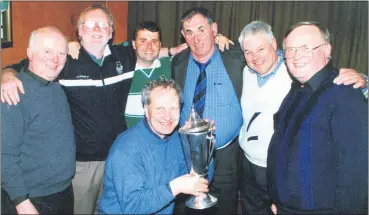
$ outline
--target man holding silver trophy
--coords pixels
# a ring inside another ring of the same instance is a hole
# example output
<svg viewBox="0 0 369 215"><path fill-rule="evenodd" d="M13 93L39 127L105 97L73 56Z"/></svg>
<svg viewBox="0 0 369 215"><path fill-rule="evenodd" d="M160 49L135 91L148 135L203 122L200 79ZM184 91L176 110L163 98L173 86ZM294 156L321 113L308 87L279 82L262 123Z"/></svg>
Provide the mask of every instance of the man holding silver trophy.
<svg viewBox="0 0 369 215"><path fill-rule="evenodd" d="M142 101L144 105L145 117L135 126L129 129L118 137L112 147L106 162L104 178L104 191L99 206L99 214L173 214L174 200L177 195L181 193L193 195L198 197L195 201L208 198L203 193L208 191L208 181L193 172L189 174L189 169L186 162L179 135L175 129L178 125L182 98L181 89L171 80L160 79L149 82L142 90Z"/></svg>

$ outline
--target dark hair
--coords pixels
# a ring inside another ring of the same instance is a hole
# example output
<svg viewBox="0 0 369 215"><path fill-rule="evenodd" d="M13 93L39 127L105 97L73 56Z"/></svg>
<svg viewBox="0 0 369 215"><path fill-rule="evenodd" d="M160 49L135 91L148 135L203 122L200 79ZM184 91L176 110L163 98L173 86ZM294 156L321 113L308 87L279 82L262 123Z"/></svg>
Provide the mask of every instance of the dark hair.
<svg viewBox="0 0 369 215"><path fill-rule="evenodd" d="M329 31L326 27L321 24L317 22L311 21L303 21L305 22L300 22L296 24L291 26L287 31L285 34L284 38L286 38L292 31L301 26L314 26L318 28L324 40L328 43L330 43L330 35Z"/></svg>
<svg viewBox="0 0 369 215"><path fill-rule="evenodd" d="M201 7L196 7L198 8L192 8L183 13L182 17L181 18L181 30L183 27L183 22L187 20L192 18L195 15L199 14L205 17L209 24L212 24L214 22L213 19L211 12L205 8Z"/></svg>
<svg viewBox="0 0 369 215"><path fill-rule="evenodd" d="M159 40L162 41L162 36L160 27L155 23L151 21L143 21L138 24L138 25L135 29L133 33L133 40L135 40L137 36L138 31L143 30L147 30L154 33L154 32L158 32L159 34Z"/></svg>

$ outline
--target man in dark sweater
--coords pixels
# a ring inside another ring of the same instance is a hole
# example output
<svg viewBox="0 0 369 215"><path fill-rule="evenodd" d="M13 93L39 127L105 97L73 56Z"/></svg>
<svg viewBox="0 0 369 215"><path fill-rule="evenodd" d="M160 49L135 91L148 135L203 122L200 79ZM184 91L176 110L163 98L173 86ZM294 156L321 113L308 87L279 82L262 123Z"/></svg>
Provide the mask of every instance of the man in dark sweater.
<svg viewBox="0 0 369 215"><path fill-rule="evenodd" d="M318 23L312 22L301 22L291 27L287 32L283 43L286 61L289 71L296 79L292 84L291 89L284 100L278 112L274 115L275 131L268 150L267 167L268 188L275 205L274 210L278 214L362 214L367 213L368 179L368 109L367 102L360 90L347 86L334 85L333 80L338 74L331 61L331 52L330 35L327 29Z"/></svg>
<svg viewBox="0 0 369 215"><path fill-rule="evenodd" d="M57 29L53 27L45 27L32 32L29 42L27 53L29 60L29 66L22 69L18 76L28 93L21 96L22 101L16 106L1 103L2 123L1 141L2 145L2 214L73 214L73 197L72 180L75 170L75 145L73 127L68 103L64 92L58 82L53 82L65 65L67 53L67 42L63 34Z"/></svg>

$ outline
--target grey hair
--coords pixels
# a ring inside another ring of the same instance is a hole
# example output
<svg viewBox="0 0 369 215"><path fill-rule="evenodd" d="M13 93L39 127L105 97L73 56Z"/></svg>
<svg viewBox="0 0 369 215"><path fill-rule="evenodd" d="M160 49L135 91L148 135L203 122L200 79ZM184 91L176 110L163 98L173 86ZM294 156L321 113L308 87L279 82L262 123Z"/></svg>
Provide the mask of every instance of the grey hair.
<svg viewBox="0 0 369 215"><path fill-rule="evenodd" d="M270 43L275 39L272 29L270 25L262 21L258 20L256 20L246 25L241 32L239 37L238 41L243 51L243 44L242 46L244 39L248 36L253 35L258 33L261 32L266 34L268 38Z"/></svg>
<svg viewBox="0 0 369 215"><path fill-rule="evenodd" d="M182 102L182 93L180 87L176 84L174 80L170 79L168 80L164 78L158 78L160 79L150 81L148 84L146 84L142 90L142 101L143 105L150 105L151 101L150 96L152 91L156 88L161 87L170 90L170 89L174 89L177 95L179 100L179 104L183 103Z"/></svg>
<svg viewBox="0 0 369 215"><path fill-rule="evenodd" d="M103 11L108 17L109 19L109 24L110 24L112 29L114 29L114 19L112 14L108 8L103 5L97 4L92 4L92 5L86 8L80 13L77 24L77 29L79 25L82 24L83 20L82 18L88 13L92 11L99 10Z"/></svg>
<svg viewBox="0 0 369 215"><path fill-rule="evenodd" d="M284 38L285 39L292 31L301 26L314 26L318 28L322 36L326 43L330 43L331 41L330 33L328 29L326 27L319 23L314 21L303 21L291 26L286 32ZM284 41L283 43L283 48L284 46Z"/></svg>
<svg viewBox="0 0 369 215"><path fill-rule="evenodd" d="M66 36L57 28L53 26L48 26L40 28L39 28L31 32L31 34L29 38L28 48L29 48L33 51L34 51L35 45L37 41L39 34L40 33L47 32L47 31L51 32L55 32L60 34L66 41L68 44L68 40Z"/></svg>

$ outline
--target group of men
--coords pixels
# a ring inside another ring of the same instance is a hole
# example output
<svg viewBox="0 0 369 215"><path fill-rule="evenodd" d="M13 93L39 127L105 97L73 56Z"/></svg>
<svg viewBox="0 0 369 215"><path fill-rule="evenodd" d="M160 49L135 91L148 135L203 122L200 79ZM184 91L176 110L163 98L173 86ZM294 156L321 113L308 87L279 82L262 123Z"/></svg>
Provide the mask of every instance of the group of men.
<svg viewBox="0 0 369 215"><path fill-rule="evenodd" d="M274 213L320 213L362 213L367 209L367 101L360 90L344 85L353 84L355 88L366 86L364 78L354 71L345 69L339 75L332 66L330 38L328 30L317 22L302 22L290 28L283 42L283 52L277 49L277 44L269 25L260 21L251 22L242 31L237 44L221 52L215 42L218 31L210 12L203 8L191 8L182 15L181 31L189 48L181 52L181 48L162 50L160 29L152 22L141 22L134 33L132 46L109 44L114 27L113 17L106 7L95 5L83 10L78 21L79 42L81 46L77 60L67 56L67 43L61 32L53 27L41 28L32 33L27 51L28 60L12 66L18 73L10 69L3 73L1 99L11 104L2 103L2 195L2 209L9 213L28 214L41 213L68 214L73 213L80 214L92 214L100 194L99 213L124 214L181 213L183 204L180 200L175 211L174 200L179 193L200 196L206 191L218 198L218 205L210 209L211 214L236 214L239 190L244 214L271 214L272 202ZM186 125L192 105L201 116L215 121L216 152L209 168L211 178L199 179L186 164L176 127ZM158 59L160 50L176 57ZM18 96L17 87L24 93ZM168 78L174 79L178 85Z"/></svg>

